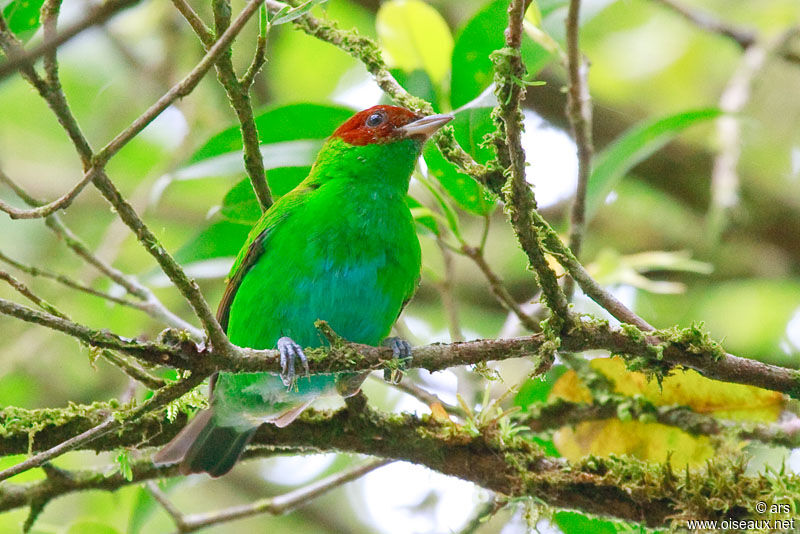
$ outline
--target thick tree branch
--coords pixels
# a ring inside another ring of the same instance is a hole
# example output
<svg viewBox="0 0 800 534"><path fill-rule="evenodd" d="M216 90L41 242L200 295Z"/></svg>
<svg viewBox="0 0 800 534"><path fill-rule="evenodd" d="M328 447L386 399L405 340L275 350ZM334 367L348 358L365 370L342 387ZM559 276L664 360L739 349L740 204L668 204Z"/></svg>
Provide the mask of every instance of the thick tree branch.
<svg viewBox="0 0 800 534"><path fill-rule="evenodd" d="M309 410L290 426L280 429L272 425L262 425L254 439L254 444L268 444L272 447L301 447L367 454L383 458L409 461L469 481L511 497L533 496L552 506L578 509L601 515L641 522L649 526L662 526L688 518L709 519L757 516L747 507L758 501L782 498L797 498L800 481L794 474L783 477L781 489L771 486L766 476L744 475L744 465L732 461L711 462L706 468L693 472L674 473L669 466L653 466L634 460L592 458L572 464L545 456L530 442L503 433L497 425L482 427L477 434L450 422L407 415L386 414L367 409L357 413L344 409L334 413ZM132 425L87 444L88 448L99 451L140 445L147 438L154 447L163 444L179 430L183 423L159 421L148 415L148 425ZM46 426L35 435L34 446L52 430ZM140 481L144 472L145 464L135 464L135 478ZM0 437L0 449L4 448L10 437ZM0 509L6 508L0 491ZM723 494L711 488L725 488ZM118 477L116 483L125 485Z"/></svg>
<svg viewBox="0 0 800 534"><path fill-rule="evenodd" d="M111 412L99 413L91 413L102 418L102 422L66 439L60 438L57 444L7 469L0 471L0 481L39 466L69 451L85 447L102 436L116 430L120 432L130 427L136 427L139 420L182 396L201 383L208 375L196 373L181 381L171 383L153 393L151 397L138 406L126 407L122 409L117 408ZM37 427L43 425L41 421L33 421L33 427L28 430L28 444L30 449ZM9 437L7 427L5 438ZM13 422L18 424L22 423L18 420Z"/></svg>

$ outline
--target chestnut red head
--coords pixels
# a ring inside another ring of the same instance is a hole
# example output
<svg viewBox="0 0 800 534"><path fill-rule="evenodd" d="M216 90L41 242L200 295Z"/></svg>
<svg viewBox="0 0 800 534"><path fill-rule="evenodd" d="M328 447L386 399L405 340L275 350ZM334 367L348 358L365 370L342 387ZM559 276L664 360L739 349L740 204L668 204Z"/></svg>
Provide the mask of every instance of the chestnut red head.
<svg viewBox="0 0 800 534"><path fill-rule="evenodd" d="M401 107L385 105L378 105L357 113L343 124L332 134L331 138L339 138L351 145L360 146L371 144L382 144L389 143L410 137L417 137L423 141L454 117L447 115L439 115L423 116Z"/></svg>

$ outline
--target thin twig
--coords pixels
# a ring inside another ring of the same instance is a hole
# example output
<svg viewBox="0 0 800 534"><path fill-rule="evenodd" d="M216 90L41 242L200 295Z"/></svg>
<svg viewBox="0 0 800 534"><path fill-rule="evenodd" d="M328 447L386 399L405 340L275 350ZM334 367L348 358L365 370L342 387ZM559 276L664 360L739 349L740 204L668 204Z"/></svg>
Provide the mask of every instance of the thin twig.
<svg viewBox="0 0 800 534"><path fill-rule="evenodd" d="M800 30L795 27L781 33L767 43L761 43L754 41L746 47L738 66L725 88L719 100L719 107L725 114L716 120L717 136L719 147L712 171L711 186L711 200L708 216L709 232L716 238L724 231L730 211L738 205L740 184L737 169L741 152L741 129L739 113L743 110L750 98L752 85L765 63L772 54L786 45Z"/></svg>
<svg viewBox="0 0 800 534"><path fill-rule="evenodd" d="M444 275L442 279L437 285L442 300L442 304L446 313L449 335L452 342L464 341L464 336L460 324L458 310L458 306L453 291L454 267L453 254L441 237L437 237L436 242L441 254L443 263Z"/></svg>
<svg viewBox="0 0 800 534"><path fill-rule="evenodd" d="M675 12L694 25L704 31L728 37L738 44L743 49L748 49L759 41L757 30L751 28L733 24L729 22L720 20L710 13L682 3L678 0L652 0ZM800 64L800 55L786 47L782 47L776 51L778 56L790 63Z"/></svg>
<svg viewBox="0 0 800 534"><path fill-rule="evenodd" d="M738 26L721 20L715 17L711 14L695 7L686 5L676 0L652 0L655 2L667 7L697 27L705 31L725 36L735 41L741 48L746 49L756 42L756 34L754 30Z"/></svg>
<svg viewBox="0 0 800 534"><path fill-rule="evenodd" d="M244 165L260 207L264 212L272 203L272 197L266 179L266 174L260 149L260 142L251 104L249 93L251 83L243 84L236 75L230 53L223 53L216 60L217 77L224 89L239 121L242 136ZM212 46L211 32L185 0L173 0L173 4L184 17L196 33L207 50ZM230 4L228 0L216 0L213 4L216 34L221 34L230 26ZM260 35L258 47L265 47L266 43L261 44L262 39Z"/></svg>
<svg viewBox="0 0 800 534"><path fill-rule="evenodd" d="M176 506L172 502L166 494L158 486L158 484L152 481L148 481L145 486L153 498L160 504L175 523L180 533L188 532L185 522L184 516Z"/></svg>
<svg viewBox="0 0 800 534"><path fill-rule="evenodd" d="M187 331L198 340L202 338L202 331L176 315L164 306L151 290L132 277L127 276L98 257L63 223L58 215L54 214L45 219L45 223L75 254L126 290L129 294L144 301L135 307L167 325ZM30 195L12 180L0 168L0 182L5 183L27 204L36 207L42 203Z"/></svg>
<svg viewBox="0 0 800 534"><path fill-rule="evenodd" d="M580 8L580 0L571 0L566 21L567 68L569 78L566 112L577 148L578 162L578 178L575 196L571 211L571 222L569 246L576 258L580 258L582 243L586 229L585 210L586 197L594 150L592 136L592 107L588 84L588 63L583 58L579 48ZM564 285L567 298L571 298L574 288L574 282L568 277Z"/></svg>
<svg viewBox="0 0 800 534"><path fill-rule="evenodd" d="M402 380L401 382L391 385L395 388L415 398L421 402L429 406L436 404L440 405L449 413L461 417L466 415L464 411L460 406L451 404L444 401L436 395L408 380ZM375 378L376 382L378 380L383 381L381 378Z"/></svg>
<svg viewBox="0 0 800 534"><path fill-rule="evenodd" d="M0 471L0 482L28 470L42 465L44 463L86 443L108 432L116 425L116 419L112 416L102 423L80 434L62 442L58 445L47 450L30 457L26 460L4 470Z"/></svg>
<svg viewBox="0 0 800 534"><path fill-rule="evenodd" d="M266 12L264 7L261 7L263 11L259 20L260 24L259 34L257 38L256 49L251 62L246 71L242 76L239 81L241 85L245 90L249 90L253 84L257 75L260 71L266 62L266 53L267 39L270 26L266 19Z"/></svg>
<svg viewBox="0 0 800 534"><path fill-rule="evenodd" d="M95 296L105 299L114 303L130 307L137 309L141 309L142 303L134 302L90 287L73 280L65 275L57 273L41 268L24 264L10 258L0 251L0 261L12 266L21 271L33 276L47 278L58 282L67 287Z"/></svg>
<svg viewBox="0 0 800 534"><path fill-rule="evenodd" d="M0 200L0 210L8 214L11 219L30 219L47 217L59 210L68 208L73 201L93 178L94 173L93 169L86 173L83 178L67 192L56 200L38 207L30 209L18 209Z"/></svg>
<svg viewBox="0 0 800 534"><path fill-rule="evenodd" d="M152 376L140 367L129 362L125 359L108 349L102 349L101 354L110 362L119 368L130 377L140 382L151 389L156 389L165 385L165 383L162 379ZM72 321L69 317L54 306L37 295L27 286L9 274L4 271L0 270L0 280L4 280L18 292L46 312L66 321ZM86 341L82 342L88 346L92 345Z"/></svg>
<svg viewBox="0 0 800 534"><path fill-rule="evenodd" d="M184 526L178 532L192 532L212 525L248 517L264 513L275 515L284 514L309 502L319 496L344 484L359 478L376 469L391 463L391 459L375 459L331 475L306 486L276 497L264 499L245 505L232 507L221 511L190 515L183 518Z"/></svg>
<svg viewBox="0 0 800 534"><path fill-rule="evenodd" d="M34 62L41 56L55 49L90 27L104 23L114 15L120 11L138 3L141 0L106 0L105 2L90 10L88 14L82 19L68 27L49 39L45 39L42 43L25 51L21 51L8 55L9 59L0 65L0 80L17 71L22 70L27 67L32 67Z"/></svg>
<svg viewBox="0 0 800 534"><path fill-rule="evenodd" d="M500 278L489 266L481 249L463 244L461 251L468 257L473 260L484 275L489 283L490 289L497 300L501 305L516 316L526 329L534 332L540 330L541 328L537 321L525 312L509 292Z"/></svg>

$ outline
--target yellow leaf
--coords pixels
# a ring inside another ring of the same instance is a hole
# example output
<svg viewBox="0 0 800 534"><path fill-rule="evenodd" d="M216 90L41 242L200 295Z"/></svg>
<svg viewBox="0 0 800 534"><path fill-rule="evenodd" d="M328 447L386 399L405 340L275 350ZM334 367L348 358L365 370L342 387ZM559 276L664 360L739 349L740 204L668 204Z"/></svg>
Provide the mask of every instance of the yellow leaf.
<svg viewBox="0 0 800 534"><path fill-rule="evenodd" d="M648 381L644 374L627 370L622 358L596 358L590 362L591 368L613 381L615 393L630 396L638 395L658 406L680 405L689 407L698 412L726 419L768 422L776 420L784 406L785 398L779 393L750 386L722 382L709 379L692 370L678 370L663 380L661 390L655 380ZM582 422L570 428L566 426L555 433L554 442L560 453L572 461L586 455L630 454L647 461L665 461L670 453L672 465L679 468L685 465L696 466L715 455L711 440L705 436L695 437L675 427L654 423L609 419L607 420ZM550 394L550 400L558 398L575 402L591 402L593 396L574 371L568 371L554 385Z"/></svg>
<svg viewBox="0 0 800 534"><path fill-rule="evenodd" d="M426 71L434 84L441 84L449 72L451 55L453 47L453 38L445 21L435 9L421 0L391 0L382 4L377 14L376 27L386 60L391 66L397 67L409 72L418 69Z"/></svg>

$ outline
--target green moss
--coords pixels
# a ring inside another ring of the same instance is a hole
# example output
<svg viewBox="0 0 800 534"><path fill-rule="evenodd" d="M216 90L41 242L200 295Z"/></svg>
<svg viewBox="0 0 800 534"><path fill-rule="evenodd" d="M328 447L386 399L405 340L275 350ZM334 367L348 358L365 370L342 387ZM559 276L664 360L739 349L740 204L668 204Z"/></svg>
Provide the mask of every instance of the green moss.
<svg viewBox="0 0 800 534"><path fill-rule="evenodd" d="M719 343L712 339L710 335L704 328L704 323L697 322L686 328L673 327L668 329L654 331L652 335L656 336L666 342L671 343L679 347L686 352L703 356L707 356L716 361L722 359L726 353L724 349Z"/></svg>

